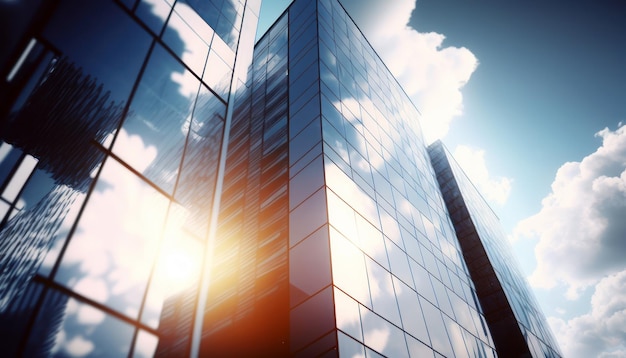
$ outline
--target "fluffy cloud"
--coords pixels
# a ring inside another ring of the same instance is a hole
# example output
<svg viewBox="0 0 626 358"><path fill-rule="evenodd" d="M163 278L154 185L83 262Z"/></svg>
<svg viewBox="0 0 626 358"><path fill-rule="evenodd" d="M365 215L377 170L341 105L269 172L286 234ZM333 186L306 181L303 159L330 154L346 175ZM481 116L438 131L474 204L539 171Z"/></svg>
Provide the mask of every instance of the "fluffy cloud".
<svg viewBox="0 0 626 358"><path fill-rule="evenodd" d="M484 150L475 149L467 146L460 145L455 148L453 155L460 166L485 198L489 202L502 205L507 201L511 190L512 179L504 177L491 177L487 168L484 157L485 153Z"/></svg>
<svg viewBox="0 0 626 358"><path fill-rule="evenodd" d="M66 353L73 357L78 357L85 356L92 352L94 348L94 344L90 341L82 337L83 336L78 335L73 338L66 343L64 347Z"/></svg>
<svg viewBox="0 0 626 358"><path fill-rule="evenodd" d="M393 1L367 0L362 1L344 0L342 2L355 21L421 112L423 116L421 123L428 143L447 134L451 120L463 112L463 97L460 89L467 83L478 64L476 57L467 48L441 47L445 36L437 33L420 33L407 25L415 5L415 0L397 0Z"/></svg>
<svg viewBox="0 0 626 358"><path fill-rule="evenodd" d="M549 321L559 340L562 349L565 357L581 358L592 357L626 357L626 297L626 270L600 280L591 301L592 308L590 312L567 321L556 318L550 318Z"/></svg>
<svg viewBox="0 0 626 358"><path fill-rule="evenodd" d="M138 308L157 250L157 246L169 201L145 183L141 181L116 161L109 159L104 165L97 185L83 214L76 232L67 249L60 271L62 277L67 277L67 285L88 297L102 303L108 303L121 311L126 308ZM129 135L122 129L119 134L117 142L130 156L131 162L138 168L147 168L157 155L155 147L145 146L138 136ZM97 317L83 314L84 321L95 322ZM122 296L125 300L123 304L119 303Z"/></svg>
<svg viewBox="0 0 626 358"><path fill-rule="evenodd" d="M576 298L581 289L592 286L605 276L618 272L626 268L624 257L626 250L626 188L626 126L621 125L616 131L605 129L595 134L604 141L596 151L579 162L570 162L563 165L558 171L552 186L552 191L542 202L542 208L539 213L520 222L516 230L517 234L540 238L536 247L537 267L531 277L531 284L537 287L551 288L560 283L567 285L569 298Z"/></svg>

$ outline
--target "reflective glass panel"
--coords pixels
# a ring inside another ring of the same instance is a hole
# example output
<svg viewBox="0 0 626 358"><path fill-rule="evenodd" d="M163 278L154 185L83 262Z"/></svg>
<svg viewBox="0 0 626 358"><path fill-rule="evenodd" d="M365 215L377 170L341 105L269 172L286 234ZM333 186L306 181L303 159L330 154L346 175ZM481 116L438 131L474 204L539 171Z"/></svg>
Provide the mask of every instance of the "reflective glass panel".
<svg viewBox="0 0 626 358"><path fill-rule="evenodd" d="M125 101L135 81L139 69L143 62L151 41L150 36L119 7L113 1L97 0L93 1L71 0L63 0L59 5L54 15L44 30L44 37L59 49L73 66L72 73L76 76L84 77L88 75L96 82L103 84L104 92L110 91L110 99L114 101ZM71 74L65 73L66 78ZM99 46L92 46L95 42Z"/></svg>
<svg viewBox="0 0 626 358"><path fill-rule="evenodd" d="M213 31L198 15L190 6L182 2L177 2L174 8L174 11L170 17L167 27L163 35L163 40L189 68L199 76L201 76L206 62L213 35Z"/></svg>
<svg viewBox="0 0 626 358"><path fill-rule="evenodd" d="M327 211L325 192L324 187L307 199L289 214L290 245L294 245L322 225L327 222Z"/></svg>
<svg viewBox="0 0 626 358"><path fill-rule="evenodd" d="M330 260L329 243L327 231L328 227L324 226L315 233L304 240L290 250L289 263L289 272L291 305L293 306L331 283Z"/></svg>
<svg viewBox="0 0 626 358"><path fill-rule="evenodd" d="M158 253L156 262L142 314L142 321L151 327L156 328L168 323L164 317L169 313L164 311L178 310L179 315L192 315L202 264L204 245L194 237L188 234L184 229L186 210L181 207L173 205L170 209L160 249ZM182 330L189 327L179 324L177 329Z"/></svg>
<svg viewBox="0 0 626 358"><path fill-rule="evenodd" d="M202 238L206 235L213 202L219 158L223 136L226 106L205 87L201 86L193 116L186 129L188 134L184 159L175 194L175 198L188 209L185 221L185 227L197 236Z"/></svg>
<svg viewBox="0 0 626 358"><path fill-rule="evenodd" d="M323 163L322 156L320 156L308 165L291 179L289 185L289 194L290 208L297 206L303 200L310 195L324 184L323 167Z"/></svg>
<svg viewBox="0 0 626 358"><path fill-rule="evenodd" d="M371 307L369 288L363 253L344 237L331 227L330 233L331 235L331 246L333 279L333 283L354 298L367 307Z"/></svg>
<svg viewBox="0 0 626 358"><path fill-rule="evenodd" d="M199 87L199 81L166 51L158 44L154 49L130 108L129 113L117 138L113 151L136 170L168 192L172 191L179 168L193 104Z"/></svg>
<svg viewBox="0 0 626 358"><path fill-rule="evenodd" d="M299 349L324 335L334 328L335 324L333 305L332 287L328 288L315 295L292 310L290 316L290 331L291 342L290 340L291 352Z"/></svg>
<svg viewBox="0 0 626 358"><path fill-rule="evenodd" d="M142 0L135 11L138 17L155 33L159 35L171 10L171 4L164 0Z"/></svg>
<svg viewBox="0 0 626 358"><path fill-rule="evenodd" d="M401 326L400 318L394 289L392 281L392 275L379 265L369 258L366 258L366 262L368 277L370 291L372 299L373 309L375 312L398 326Z"/></svg>
<svg viewBox="0 0 626 358"><path fill-rule="evenodd" d="M454 355L450 341L448 337L441 313L441 311L427 301L420 299L420 301L426 322L428 322L428 329L433 348L445 356L452 356Z"/></svg>
<svg viewBox="0 0 626 358"><path fill-rule="evenodd" d="M55 291L50 290L47 295L31 332L25 353L29 357L49 356L54 357L68 357L91 356L102 357L125 356L129 353L134 328L126 323L92 306L86 304Z"/></svg>
<svg viewBox="0 0 626 358"><path fill-rule="evenodd" d="M227 100L230 89L230 85L232 74L232 69L213 49L209 54L203 76L203 81L212 89L225 100Z"/></svg>
<svg viewBox="0 0 626 358"><path fill-rule="evenodd" d="M361 313L363 329L364 343L368 346L388 357L408 357L407 347L404 332L392 324L371 311L361 306Z"/></svg>
<svg viewBox="0 0 626 358"><path fill-rule="evenodd" d="M340 357L363 358L365 357L365 347L360 343L356 341L352 338L348 336L341 332L338 332L338 336L339 354Z"/></svg>
<svg viewBox="0 0 626 358"><path fill-rule="evenodd" d="M138 358L144 358L154 357L157 346L159 340L158 337L147 332L142 330L140 330L137 335L133 352L133 357Z"/></svg>
<svg viewBox="0 0 626 358"><path fill-rule="evenodd" d="M462 328L458 324L448 317L443 316L447 331L456 356L468 356L468 352L466 347Z"/></svg>
<svg viewBox="0 0 626 358"><path fill-rule="evenodd" d="M105 164L95 188L81 217L75 232L64 255L55 280L79 293L96 301L107 305L131 317L137 317L144 292L157 250L166 211L169 201L117 162L111 159Z"/></svg>
<svg viewBox="0 0 626 358"><path fill-rule="evenodd" d="M335 288L335 307L337 323L337 328L350 335L354 338L362 342L363 340L361 326L361 322L358 302L348 296L342 291Z"/></svg>

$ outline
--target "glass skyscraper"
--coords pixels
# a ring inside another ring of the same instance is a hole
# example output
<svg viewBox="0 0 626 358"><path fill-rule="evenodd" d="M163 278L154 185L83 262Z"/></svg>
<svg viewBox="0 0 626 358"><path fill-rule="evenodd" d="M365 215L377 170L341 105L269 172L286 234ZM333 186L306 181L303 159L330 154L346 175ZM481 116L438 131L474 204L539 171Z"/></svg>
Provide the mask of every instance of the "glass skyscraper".
<svg viewBox="0 0 626 358"><path fill-rule="evenodd" d="M260 0L189 0L181 1L159 0L75 0L41 1L4 2L1 6L3 36L9 30L11 40L2 42L0 65L2 69L0 143L0 335L1 356L182 356L199 350L202 328L193 327L204 304L197 304L207 280L202 270L206 253L210 251L209 238L221 162L232 106L231 93L236 89L240 74L245 75L251 59Z"/></svg>
<svg viewBox="0 0 626 358"><path fill-rule="evenodd" d="M508 244L506 236L495 214L440 140L428 147L441 190L446 203L475 286L494 340L498 353L503 356L557 357L561 354L545 320L520 270Z"/></svg>
<svg viewBox="0 0 626 358"><path fill-rule="evenodd" d="M558 356L558 349L519 272L508 266L493 217L480 214L489 209L479 196L461 191L462 202L450 200L451 177L441 178L446 163L434 148L426 149L419 124L419 112L337 0L296 0L252 48L261 0L62 0L50 2L31 0L25 5L4 5L2 21L13 33L2 44L0 180L0 344L4 356L96 356L429 357ZM458 206L468 206L475 233L470 240L457 219ZM503 329L517 329L520 348L513 356L501 340ZM493 280L501 286L496 300L484 286ZM480 258L471 254L471 239L484 246ZM491 277L481 276L480 263L494 271Z"/></svg>

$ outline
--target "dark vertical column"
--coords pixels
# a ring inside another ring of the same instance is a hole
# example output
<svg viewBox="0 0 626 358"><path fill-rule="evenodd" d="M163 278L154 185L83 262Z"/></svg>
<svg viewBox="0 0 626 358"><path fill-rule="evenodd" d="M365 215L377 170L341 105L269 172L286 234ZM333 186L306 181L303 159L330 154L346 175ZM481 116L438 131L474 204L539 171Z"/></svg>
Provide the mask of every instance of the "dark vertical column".
<svg viewBox="0 0 626 358"><path fill-rule="evenodd" d="M428 149L432 165L435 170L440 189L452 220L462 251L466 263L475 286L477 295L481 305L499 356L504 357L530 357L531 355L521 330L501 284L490 261L481 238L478 233L453 172L442 143L438 141L432 144Z"/></svg>

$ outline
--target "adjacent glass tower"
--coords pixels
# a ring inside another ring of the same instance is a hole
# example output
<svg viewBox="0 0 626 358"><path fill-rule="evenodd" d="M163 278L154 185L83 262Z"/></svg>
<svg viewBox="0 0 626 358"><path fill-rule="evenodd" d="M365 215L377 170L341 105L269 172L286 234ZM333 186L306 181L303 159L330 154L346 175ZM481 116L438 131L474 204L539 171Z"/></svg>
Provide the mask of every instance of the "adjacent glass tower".
<svg viewBox="0 0 626 358"><path fill-rule="evenodd" d="M474 269L446 196L423 139L416 108L337 0L296 0L257 43L251 56L260 0L145 0L34 1L28 6L9 8L17 39L3 42L0 168L0 319L2 347L10 355L94 356L443 357L507 357L489 315L492 309ZM503 303L515 310L514 326L523 333L527 350L516 356L559 355L528 290ZM487 264L504 272L500 261ZM502 276L503 286L519 284L509 280Z"/></svg>
<svg viewBox="0 0 626 358"><path fill-rule="evenodd" d="M498 352L502 357L559 357L561 353L537 304L519 268L497 217L440 140L428 147L442 193L449 210L465 259L470 271Z"/></svg>

